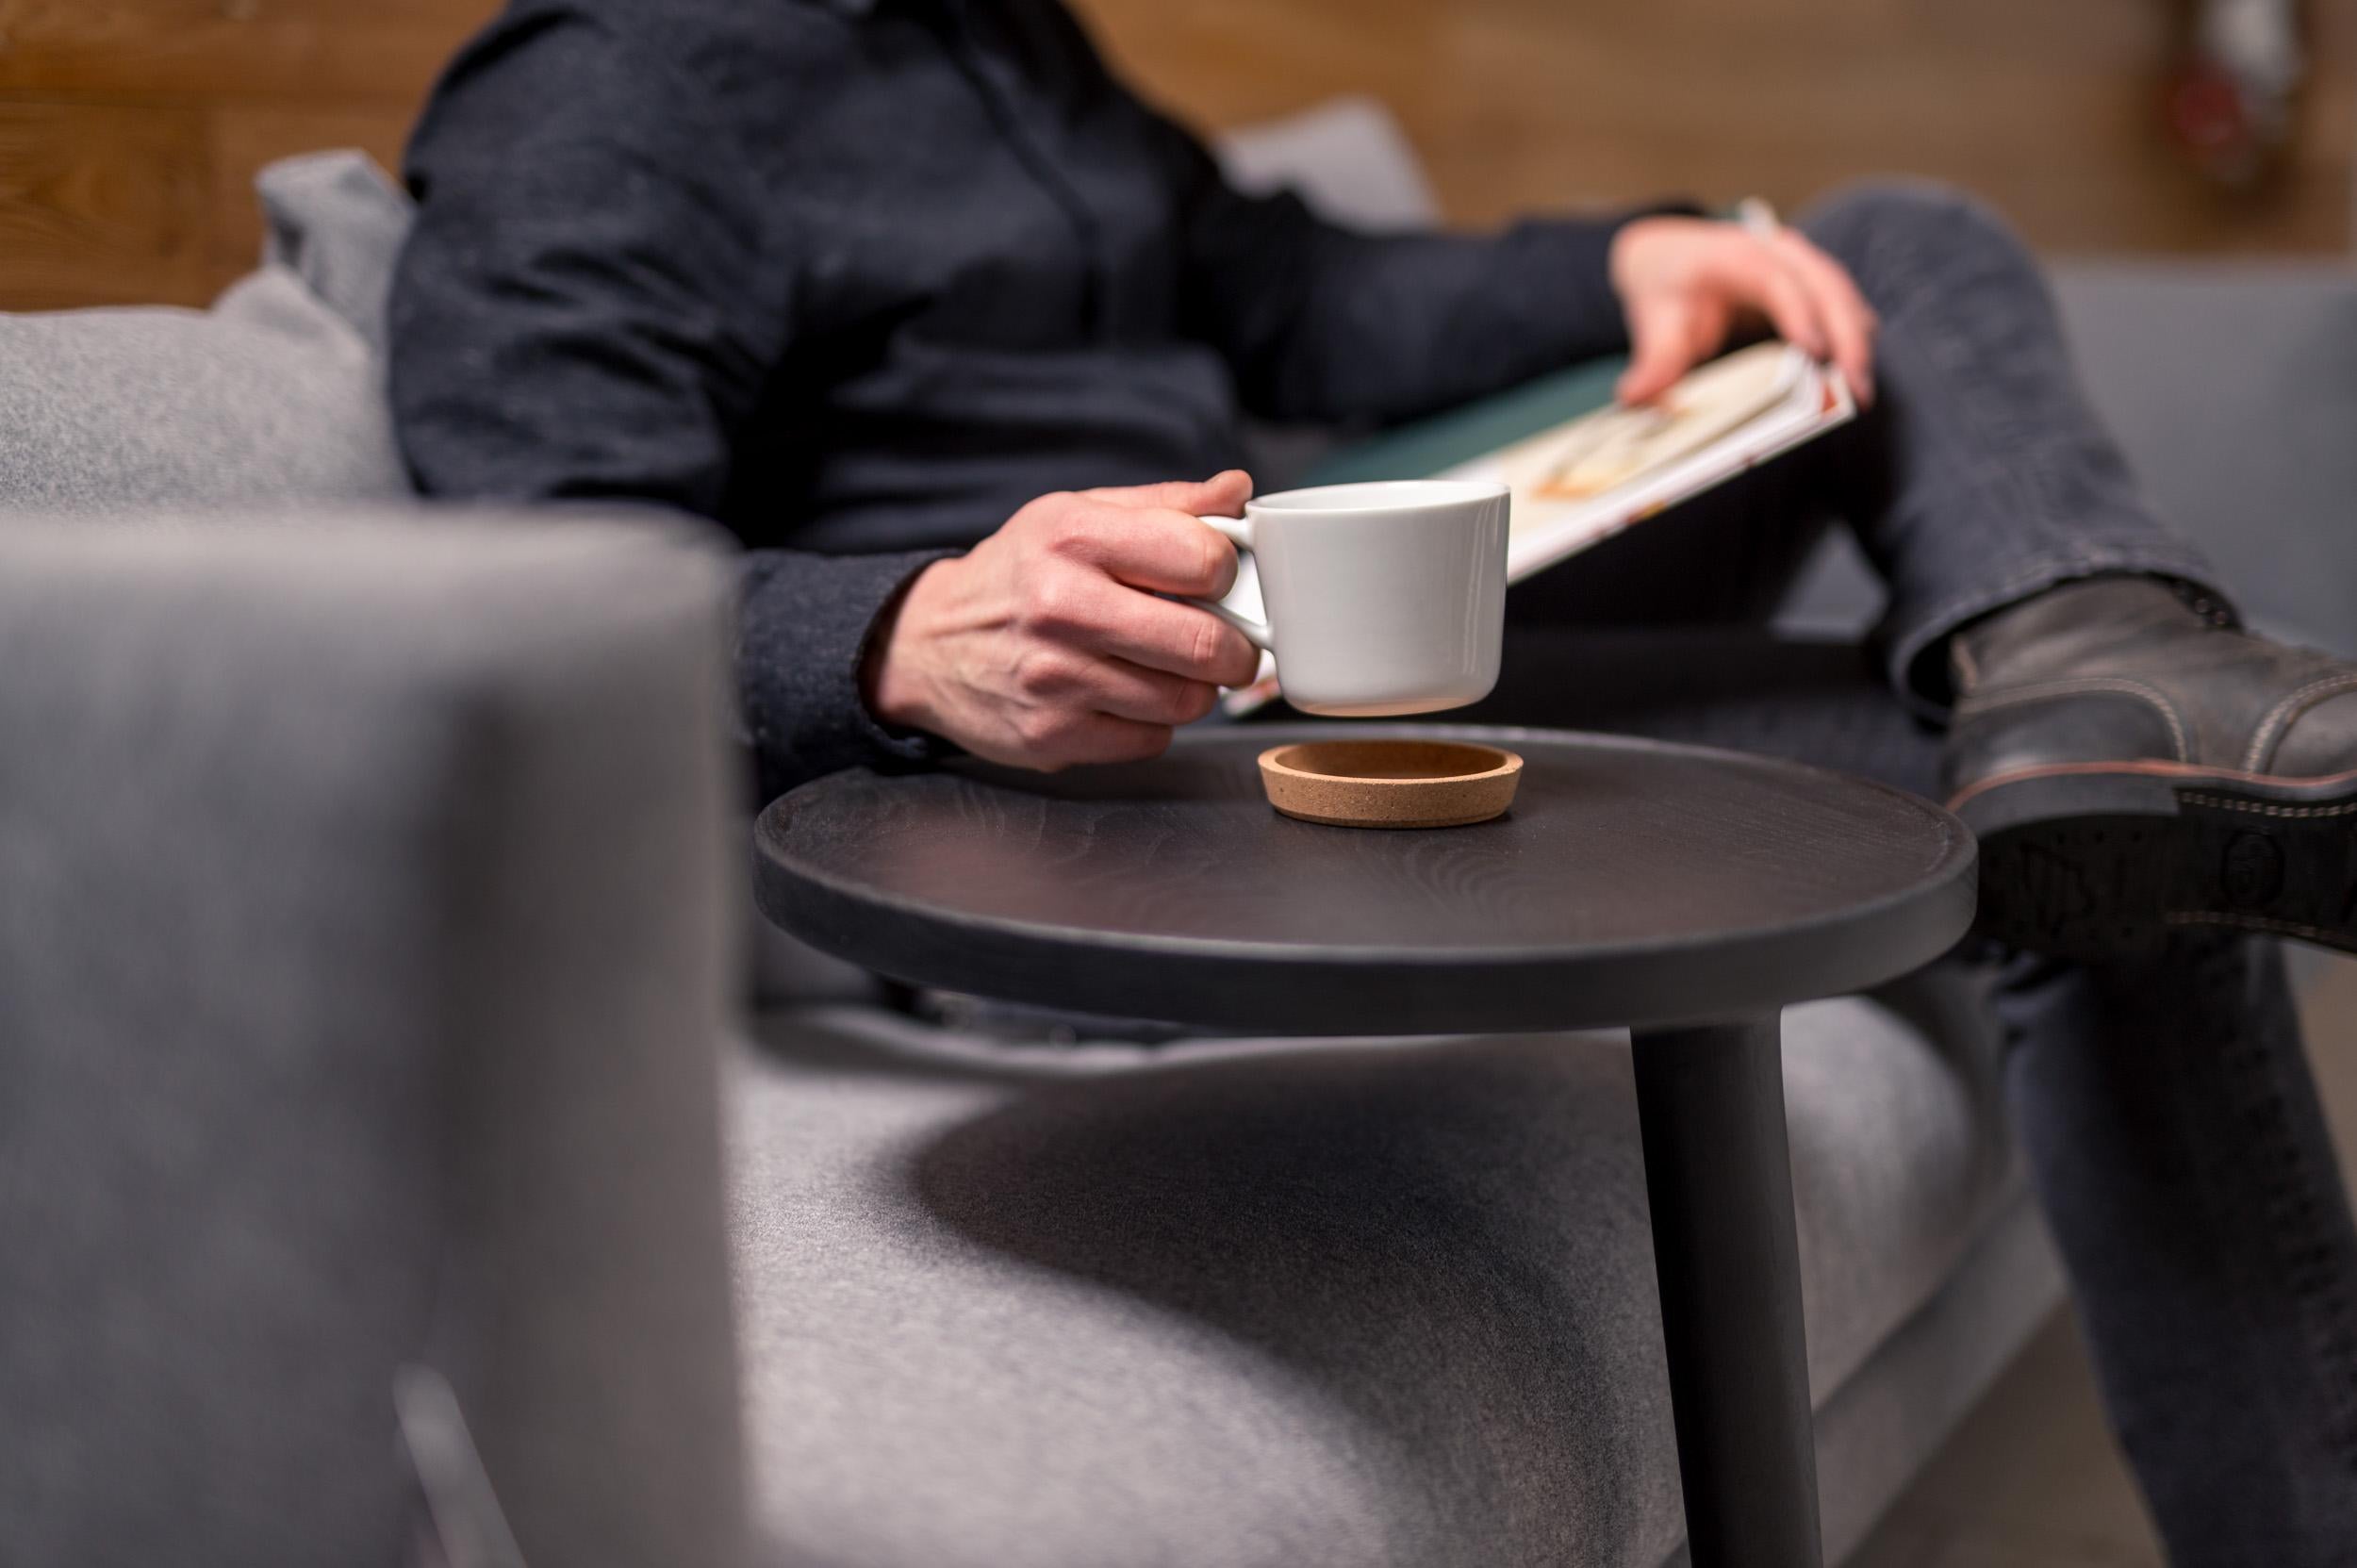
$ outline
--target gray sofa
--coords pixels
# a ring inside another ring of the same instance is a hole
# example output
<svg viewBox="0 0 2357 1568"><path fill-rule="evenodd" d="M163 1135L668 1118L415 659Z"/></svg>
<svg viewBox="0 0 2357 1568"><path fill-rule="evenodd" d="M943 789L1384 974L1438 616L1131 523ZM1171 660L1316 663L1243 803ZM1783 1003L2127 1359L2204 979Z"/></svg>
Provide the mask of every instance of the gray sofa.
<svg viewBox="0 0 2357 1568"><path fill-rule="evenodd" d="M1651 1568L1679 1555L1682 1532L1626 1050L1611 1036L1016 1046L925 1028L868 1002L865 979L760 933L741 886L742 823L725 796L717 546L690 525L650 519L462 517L364 505L399 490L370 354L399 200L361 164L327 157L272 173L272 262L215 310L1 319L0 680L0 1550L9 1564L391 1562L430 1530L455 1562L728 1561L743 1528L760 1560L882 1568L1229 1568L1574 1562ZM2008 1140L1973 975L1937 969L1878 997L1815 1003L1788 1016L1787 1075L1828 1554L1845 1555L2060 1297L2060 1280ZM2336 533L2357 475L2320 403L2351 411L2357 291L2347 279L2094 272L2066 289L2101 391L2172 503L2249 577L2262 617L2345 646L2357 575ZM1869 608L1833 560L1792 613L1821 626ZM1237 152L1271 178L1298 125Z"/></svg>

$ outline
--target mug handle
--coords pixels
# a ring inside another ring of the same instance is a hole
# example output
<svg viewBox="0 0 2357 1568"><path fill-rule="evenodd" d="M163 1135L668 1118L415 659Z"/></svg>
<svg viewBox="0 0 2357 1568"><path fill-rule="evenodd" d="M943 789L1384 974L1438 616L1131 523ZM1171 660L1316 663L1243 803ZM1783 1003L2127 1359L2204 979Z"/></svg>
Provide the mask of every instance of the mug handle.
<svg viewBox="0 0 2357 1568"><path fill-rule="evenodd" d="M1273 651L1273 633L1265 623L1252 619L1214 601L1199 599L1186 599L1181 602L1205 609L1241 633L1258 648L1265 652ZM1252 531L1248 520L1216 517L1204 517L1197 520L1223 535L1242 553L1253 549Z"/></svg>

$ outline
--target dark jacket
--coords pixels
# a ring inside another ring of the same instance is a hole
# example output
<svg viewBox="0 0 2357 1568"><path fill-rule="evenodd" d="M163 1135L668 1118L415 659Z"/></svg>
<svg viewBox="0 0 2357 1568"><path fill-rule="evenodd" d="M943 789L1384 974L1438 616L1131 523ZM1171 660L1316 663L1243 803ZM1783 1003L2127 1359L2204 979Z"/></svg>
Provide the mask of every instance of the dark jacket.
<svg viewBox="0 0 2357 1568"><path fill-rule="evenodd" d="M1195 140L1123 90L1056 0L519 0L452 65L411 145L407 175L422 208L392 296L391 390L402 445L420 487L434 495L509 499L644 497L719 520L746 543L739 669L746 721L768 789L853 763L921 754L923 742L887 734L864 711L856 675L871 621L920 565L983 537L1035 495L1066 488L1203 477L1238 462L1241 410L1280 421L1392 420L1440 407L1623 343L1624 325L1607 276L1611 222L1532 223L1493 237L1367 237L1313 219L1295 198L1238 195Z"/></svg>

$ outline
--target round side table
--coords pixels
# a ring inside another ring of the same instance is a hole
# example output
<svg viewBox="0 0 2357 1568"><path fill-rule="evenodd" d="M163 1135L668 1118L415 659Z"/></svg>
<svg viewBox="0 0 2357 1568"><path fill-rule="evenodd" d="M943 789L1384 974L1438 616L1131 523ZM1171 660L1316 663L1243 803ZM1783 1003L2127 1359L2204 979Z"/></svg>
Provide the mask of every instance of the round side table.
<svg viewBox="0 0 2357 1568"><path fill-rule="evenodd" d="M1937 958L1964 934L1973 912L1975 852L1969 832L1938 807L1886 787L1792 764L1697 748L1541 731L1353 725L1352 734L1479 739L1521 751L1526 768L1508 816L1473 828L1392 832L1318 826L1277 816L1262 797L1255 759L1265 747L1334 734L1331 728L1255 726L1191 732L1155 762L1041 776L977 764L902 777L854 770L814 782L770 804L756 827L756 893L768 917L811 944L907 982L1073 1010L1256 1032L1362 1034L1630 1028L1691 1559L1698 1568L1816 1568L1821 1557L1780 1058L1780 1008L1875 984Z"/></svg>

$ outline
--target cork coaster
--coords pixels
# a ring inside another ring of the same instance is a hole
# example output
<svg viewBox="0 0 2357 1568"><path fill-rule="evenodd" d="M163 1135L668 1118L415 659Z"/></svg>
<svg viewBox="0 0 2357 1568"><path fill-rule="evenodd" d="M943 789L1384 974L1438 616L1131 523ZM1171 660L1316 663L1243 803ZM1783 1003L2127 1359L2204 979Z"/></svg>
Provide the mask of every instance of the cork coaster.
<svg viewBox="0 0 2357 1568"><path fill-rule="evenodd" d="M1455 741L1391 739L1336 740L1280 745L1260 754L1259 767L1270 803L1284 816L1327 825L1398 829L1453 827L1486 821L1505 813L1513 800L1525 760L1514 752L1485 745Z"/></svg>

